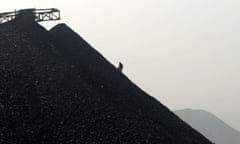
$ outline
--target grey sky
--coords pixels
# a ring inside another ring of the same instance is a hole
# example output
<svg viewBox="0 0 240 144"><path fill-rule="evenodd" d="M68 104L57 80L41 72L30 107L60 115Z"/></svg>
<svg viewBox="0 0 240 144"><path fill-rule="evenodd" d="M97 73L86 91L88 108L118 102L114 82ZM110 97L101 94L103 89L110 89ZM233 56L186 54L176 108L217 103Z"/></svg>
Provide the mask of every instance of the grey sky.
<svg viewBox="0 0 240 144"><path fill-rule="evenodd" d="M21 0L21 2L10 0L1 3L1 11L9 11L22 8L30 7L43 8L54 7L59 8L62 12L62 21L70 26L83 37L115 65L120 61L124 63L124 73L128 76L142 88L173 110L184 108L194 108L207 110L215 114L234 127L240 130L240 112L239 107L240 97L240 8L240 0L117 0L68 0L64 1L56 0L43 0L39 1L31 0ZM45 24L49 27L57 23Z"/></svg>

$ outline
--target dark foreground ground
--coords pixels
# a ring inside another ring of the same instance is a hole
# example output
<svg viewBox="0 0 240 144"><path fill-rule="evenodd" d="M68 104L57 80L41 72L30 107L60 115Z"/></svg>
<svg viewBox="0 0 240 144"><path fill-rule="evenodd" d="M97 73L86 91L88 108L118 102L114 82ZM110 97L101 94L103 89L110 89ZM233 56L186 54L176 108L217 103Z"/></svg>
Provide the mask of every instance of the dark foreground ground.
<svg viewBox="0 0 240 144"><path fill-rule="evenodd" d="M140 89L112 65L108 61L68 27L64 24L59 24L49 31L46 30L35 22L17 20L0 25L0 143L3 144L125 144L210 144L209 141L177 117L163 105Z"/></svg>

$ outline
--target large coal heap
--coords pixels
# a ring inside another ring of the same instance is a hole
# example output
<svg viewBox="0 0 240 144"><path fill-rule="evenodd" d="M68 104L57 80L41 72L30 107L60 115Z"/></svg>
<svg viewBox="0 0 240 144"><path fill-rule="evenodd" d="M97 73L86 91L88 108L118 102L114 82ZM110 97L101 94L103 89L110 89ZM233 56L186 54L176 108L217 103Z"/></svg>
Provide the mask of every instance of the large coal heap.
<svg viewBox="0 0 240 144"><path fill-rule="evenodd" d="M82 143L93 144L97 143L106 144L121 144L125 143L132 144L138 143L147 144L210 144L210 142L200 134L187 125L164 106L152 97L147 94L130 81L125 75L120 72L99 53L89 45L86 41L64 24L59 24L49 31L46 30L35 22L16 20L0 25L0 144L77 144Z"/></svg>

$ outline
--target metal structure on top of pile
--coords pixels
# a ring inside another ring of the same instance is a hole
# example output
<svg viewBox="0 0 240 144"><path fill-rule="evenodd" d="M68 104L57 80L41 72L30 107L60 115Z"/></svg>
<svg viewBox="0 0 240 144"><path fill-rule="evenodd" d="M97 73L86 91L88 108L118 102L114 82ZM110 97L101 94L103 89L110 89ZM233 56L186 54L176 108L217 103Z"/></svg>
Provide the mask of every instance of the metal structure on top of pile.
<svg viewBox="0 0 240 144"><path fill-rule="evenodd" d="M59 10L55 8L43 9L38 9L33 8L29 9L26 9L16 10L12 12L8 12L0 13L0 24L3 23L10 21L14 19L23 18L25 20L33 20L37 22L46 21L51 21L60 20L60 10Z"/></svg>

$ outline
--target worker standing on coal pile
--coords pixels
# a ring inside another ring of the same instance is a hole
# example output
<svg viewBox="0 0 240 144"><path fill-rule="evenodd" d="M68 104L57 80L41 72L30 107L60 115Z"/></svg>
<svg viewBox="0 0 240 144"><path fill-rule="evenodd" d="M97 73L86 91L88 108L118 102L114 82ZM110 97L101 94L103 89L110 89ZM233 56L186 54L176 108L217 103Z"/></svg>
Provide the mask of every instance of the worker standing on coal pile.
<svg viewBox="0 0 240 144"><path fill-rule="evenodd" d="M123 68L123 64L120 62L119 61L119 65L117 69L121 72L122 72Z"/></svg>

